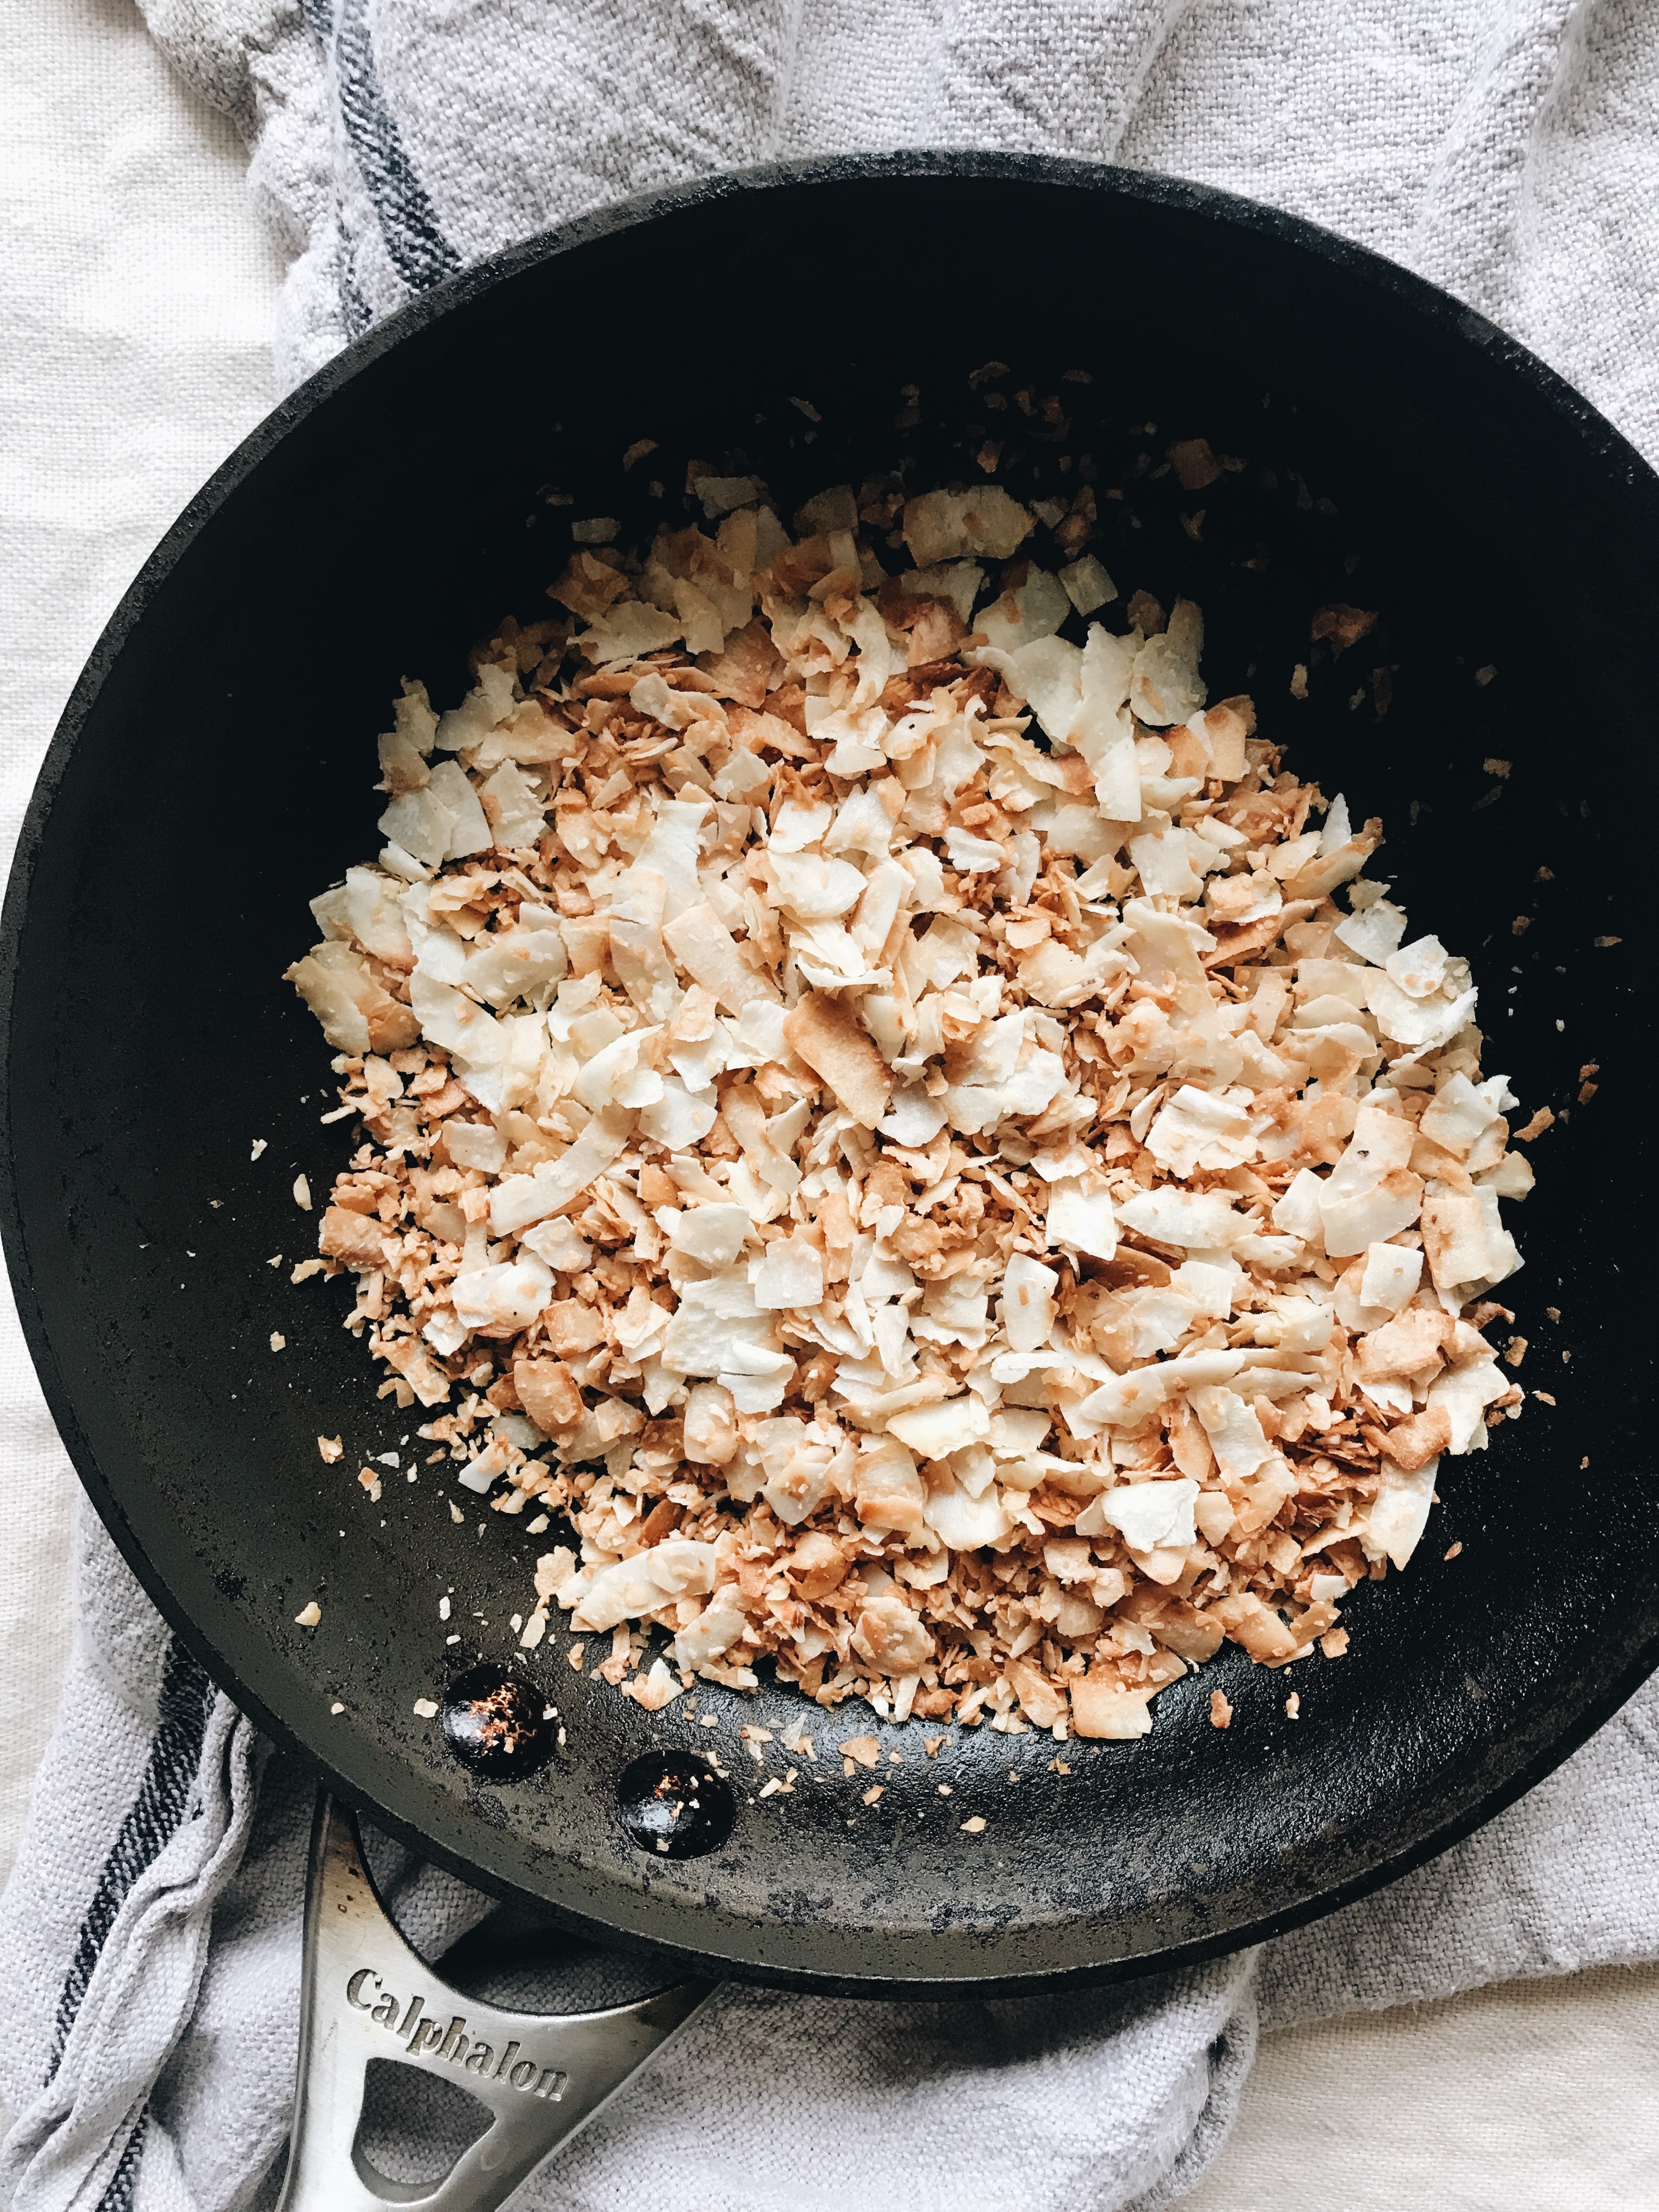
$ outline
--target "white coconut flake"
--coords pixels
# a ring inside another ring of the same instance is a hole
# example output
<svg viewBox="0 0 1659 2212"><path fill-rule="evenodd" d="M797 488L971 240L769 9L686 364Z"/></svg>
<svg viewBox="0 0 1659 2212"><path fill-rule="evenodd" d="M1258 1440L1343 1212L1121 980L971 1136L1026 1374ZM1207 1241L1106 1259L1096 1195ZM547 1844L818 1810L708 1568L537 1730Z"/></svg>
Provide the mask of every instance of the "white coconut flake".
<svg viewBox="0 0 1659 2212"><path fill-rule="evenodd" d="M1382 966L1399 946L1408 922L1405 911L1380 896L1374 902L1358 909L1336 925L1333 937L1368 962ZM1357 884L1350 886L1351 896L1360 888Z"/></svg>
<svg viewBox="0 0 1659 2212"><path fill-rule="evenodd" d="M1443 1410L1448 1417L1451 1432L1448 1449L1454 1457L1486 1446L1485 1408L1506 1392L1509 1383L1493 1358L1468 1361L1441 1376L1431 1384L1428 1395L1428 1407Z"/></svg>
<svg viewBox="0 0 1659 2212"><path fill-rule="evenodd" d="M1218 1384L1190 1390L1188 1400L1201 1422L1223 1474L1236 1480L1251 1476L1274 1455L1265 1437L1259 1418L1253 1407L1231 1390Z"/></svg>
<svg viewBox="0 0 1659 2212"><path fill-rule="evenodd" d="M750 1279L758 1307L775 1310L817 1306L823 1300L824 1285L823 1257L815 1247L803 1240L780 1238L769 1244L763 1256L750 1266Z"/></svg>
<svg viewBox="0 0 1659 2212"><path fill-rule="evenodd" d="M1168 1101L1147 1132L1146 1148L1173 1176L1186 1177L1200 1167L1219 1170L1242 1164L1256 1152L1249 1093L1237 1091L1220 1097L1184 1084Z"/></svg>
<svg viewBox="0 0 1659 2212"><path fill-rule="evenodd" d="M1125 1483L1097 1501L1099 1517L1117 1529L1132 1549L1146 1553L1164 1548L1185 1551L1197 1540L1194 1513L1200 1487L1196 1480L1184 1480Z"/></svg>
<svg viewBox="0 0 1659 2212"><path fill-rule="evenodd" d="M978 612L974 624L989 645L1010 653L1034 641L1053 635L1073 611L1073 603L1062 580L1040 568L1032 567L1024 583Z"/></svg>
<svg viewBox="0 0 1659 2212"><path fill-rule="evenodd" d="M1059 1279L1056 1272L1021 1254L1014 1254L1008 1261L1004 1284L1001 1321L1010 1345L1015 1352L1036 1351L1047 1344L1056 1315L1054 1296Z"/></svg>
<svg viewBox="0 0 1659 2212"><path fill-rule="evenodd" d="M1117 1248L1117 1224L1109 1189L1103 1183L1092 1185L1089 1178L1060 1178L1051 1185L1046 1221L1046 1240L1050 1248L1068 1248L1104 1261L1112 1259Z"/></svg>
<svg viewBox="0 0 1659 2212"><path fill-rule="evenodd" d="M1091 554L1060 568L1058 577L1078 614L1087 617L1118 596L1117 588L1100 561Z"/></svg>
<svg viewBox="0 0 1659 2212"><path fill-rule="evenodd" d="M1197 1193L1163 1186L1121 1202L1117 1209L1119 1223L1141 1235L1171 1246L1210 1249L1229 1245L1243 1226L1229 1198L1215 1193Z"/></svg>
<svg viewBox="0 0 1659 2212"><path fill-rule="evenodd" d="M985 1437L989 1431L989 1416L981 1399L975 1395L964 1395L894 1413L888 1419L887 1431L918 1453L930 1459L940 1459Z"/></svg>
<svg viewBox="0 0 1659 2212"><path fill-rule="evenodd" d="M1360 1298L1365 1306L1393 1315L1409 1304L1418 1290L1423 1270L1423 1255L1420 1249L1379 1241L1368 1245L1360 1287Z"/></svg>
<svg viewBox="0 0 1659 2212"><path fill-rule="evenodd" d="M1432 1458L1410 1474L1385 1460L1382 1463L1381 1487L1361 1533L1362 1545L1369 1559L1388 1558L1397 1570L1406 1567L1426 1526L1433 1499L1437 1460Z"/></svg>

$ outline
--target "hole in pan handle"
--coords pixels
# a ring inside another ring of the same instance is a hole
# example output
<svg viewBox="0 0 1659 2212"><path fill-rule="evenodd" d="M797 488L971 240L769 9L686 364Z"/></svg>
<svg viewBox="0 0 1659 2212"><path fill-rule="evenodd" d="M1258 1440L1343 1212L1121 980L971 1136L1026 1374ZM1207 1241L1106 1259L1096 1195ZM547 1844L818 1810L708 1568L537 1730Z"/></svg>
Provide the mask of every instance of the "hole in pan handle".
<svg viewBox="0 0 1659 2212"><path fill-rule="evenodd" d="M546 2155L592 2117L709 1994L711 1984L690 1982L610 2009L562 2016L513 2013L452 1990L404 1942L383 1906L368 1872L354 1815L321 1792L313 1826L307 1905L299 2067L287 2172L277 2212L381 2212L386 2205L419 2206L426 2212L493 2212ZM381 2175L356 2147L368 2061L387 2058L450 2081L489 2109L492 2122L441 2181L410 2185Z"/></svg>

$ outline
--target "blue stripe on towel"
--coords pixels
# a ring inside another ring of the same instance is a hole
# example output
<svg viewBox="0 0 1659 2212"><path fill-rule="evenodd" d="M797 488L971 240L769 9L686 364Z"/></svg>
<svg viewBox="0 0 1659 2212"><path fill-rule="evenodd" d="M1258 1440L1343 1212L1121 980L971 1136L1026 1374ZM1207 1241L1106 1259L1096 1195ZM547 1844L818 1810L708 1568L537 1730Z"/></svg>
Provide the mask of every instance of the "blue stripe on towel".
<svg viewBox="0 0 1659 2212"><path fill-rule="evenodd" d="M175 1638L170 1642L160 1695L158 1723L143 1776L105 1863L82 1921L58 2006L46 2081L54 2077L108 1933L133 1884L153 1863L181 1824L197 1779L214 1688L205 1672Z"/></svg>
<svg viewBox="0 0 1659 2212"><path fill-rule="evenodd" d="M379 84L363 0L341 0L333 19L333 48L338 102L346 131L375 210L390 259L410 291L422 291L461 269L460 258L444 234L425 191L414 169Z"/></svg>
<svg viewBox="0 0 1659 2212"><path fill-rule="evenodd" d="M97 2208L97 2212L131 2212L149 2116L148 2107L141 2113Z"/></svg>

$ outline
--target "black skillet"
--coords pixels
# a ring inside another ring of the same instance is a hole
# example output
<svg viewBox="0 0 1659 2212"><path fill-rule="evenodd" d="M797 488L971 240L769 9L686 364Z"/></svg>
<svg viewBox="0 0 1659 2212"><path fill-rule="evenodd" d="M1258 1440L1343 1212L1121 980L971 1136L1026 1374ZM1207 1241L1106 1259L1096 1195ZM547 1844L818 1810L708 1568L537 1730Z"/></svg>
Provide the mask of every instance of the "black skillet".
<svg viewBox="0 0 1659 2212"><path fill-rule="evenodd" d="M1482 318L1382 261L1279 214L1194 186L1055 160L914 153L768 169L635 202L508 252L411 304L279 406L181 517L110 623L66 711L28 811L4 912L4 1236L26 1333L64 1442L118 1545L179 1633L267 1732L310 1757L342 1796L425 1854L489 1888L744 1977L870 1993L1117 1976L1227 1949L1329 1910L1446 1846L1547 1772L1622 1701L1658 1656L1637 1011L1659 608L1659 483L1601 416ZM565 1664L563 1631L521 1658L509 1626L545 1543L416 1461L422 1450L342 1325L343 1286L289 1283L316 1229L290 1194L300 1172L320 1195L355 1141L331 1107L327 1048L280 973L312 940L307 899L375 848L373 740L405 672L457 698L468 647L508 611L535 619L580 517L616 514L627 538L682 514L688 459L763 474L785 512L821 486L902 465L915 487L975 477L988 438L1000 478L1028 499L1074 488L1093 454L1103 558L1121 586L1202 602L1211 696L1252 690L1268 733L1390 831L1383 862L1413 921L1475 960L1492 1066L1562 1118L1534 1148L1540 1188L1513 1215L1528 1263L1510 1289L1534 1397L1481 1455L1442 1462L1442 1504L1412 1569L1352 1598L1349 1656L1270 1674L1231 1650L1160 1698L1148 1739L1058 1749L1047 1736L954 1731L934 1762L859 1705L827 1716L770 1685L751 1701L708 1687L653 1717ZM559 1706L565 1743L528 1779L482 1777L415 1708L478 1662L512 1666ZM735 1788L730 1839L684 1859L638 1849L617 1814L622 1771L662 1748L719 1755ZM1337 600L1382 612L1381 626L1338 661L1310 641L1310 611ZM1200 434L1248 465L1189 494L1162 462L1169 443ZM874 1727L886 1791L867 1808L833 1746ZM764 1797L737 1729L768 1726L767 1770L802 1769L793 1791ZM778 1747L801 1722L820 1747L815 1767ZM400 1449L372 1504L356 1469ZM1225 1735L1206 1723L1214 1686L1237 1711ZM994 357L1011 373L976 391L969 374Z"/></svg>

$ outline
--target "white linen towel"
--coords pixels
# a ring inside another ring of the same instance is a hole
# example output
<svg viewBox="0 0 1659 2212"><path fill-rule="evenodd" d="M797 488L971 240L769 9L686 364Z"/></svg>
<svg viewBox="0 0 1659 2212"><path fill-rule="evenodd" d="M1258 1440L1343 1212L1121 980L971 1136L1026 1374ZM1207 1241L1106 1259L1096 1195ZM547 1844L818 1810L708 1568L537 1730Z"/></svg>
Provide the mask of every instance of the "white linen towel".
<svg viewBox="0 0 1659 2212"><path fill-rule="evenodd" d="M415 293L501 245L637 189L782 155L920 143L1049 149L1205 179L1287 206L1407 261L1509 327L1576 382L1651 457L1659 453L1659 9L1617 0L491 0L466 9L440 0L149 0L151 27L178 66L249 138L253 188L294 258L277 341L290 383ZM627 2212L670 2191L721 2212L799 2208L1144 2208L1174 2203L1220 2147L1248 2071L1257 2027L1451 1993L1491 1979L1659 1957L1659 1692L1651 1684L1571 1763L1482 1833L1380 1896L1257 1952L1126 1988L1040 2000L885 2007L727 1986L597 2124L523 2187L520 2203L556 2212ZM271 2202L291 2091L309 1784L271 1756L158 1622L88 1514L82 1516L78 1650L0 1925L15 2007L0 2090L21 2116L0 2154L0 2197L26 2212L206 2212ZM476 1892L382 1845L375 1859L410 1938L433 1957L491 1909ZM594 1951L540 1979L548 2008L622 1992L629 1962ZM406 2149L434 2154L441 2131L409 2118Z"/></svg>

